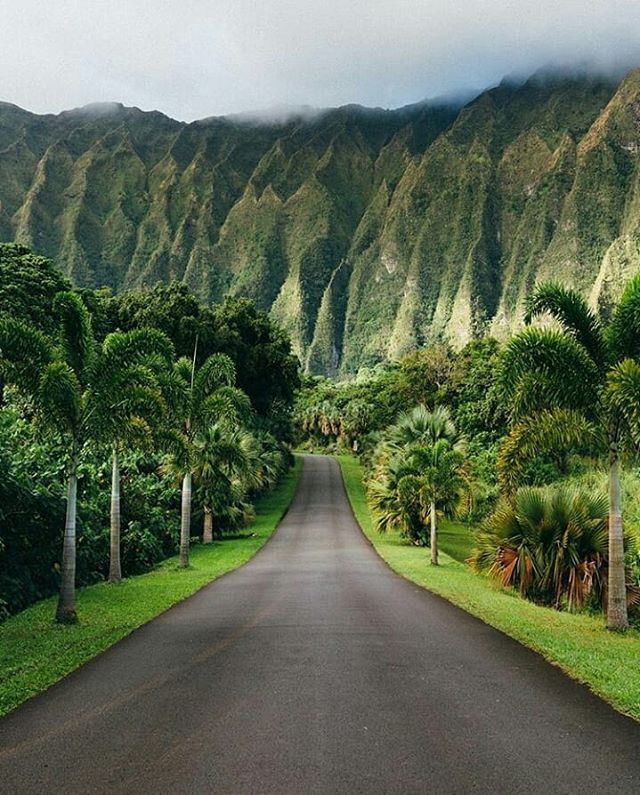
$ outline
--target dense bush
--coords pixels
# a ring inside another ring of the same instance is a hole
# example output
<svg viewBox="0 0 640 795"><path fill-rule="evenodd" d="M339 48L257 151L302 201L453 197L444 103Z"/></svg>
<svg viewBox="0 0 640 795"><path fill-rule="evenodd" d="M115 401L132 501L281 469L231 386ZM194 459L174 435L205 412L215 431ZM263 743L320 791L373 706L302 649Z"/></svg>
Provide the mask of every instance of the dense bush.
<svg viewBox="0 0 640 795"><path fill-rule="evenodd" d="M516 587L527 599L558 608L578 609L590 603L602 607L607 586L608 540L608 505L606 493L589 491L582 488L561 485L544 488L523 488L519 490L513 503L505 500L487 521L477 537L477 547L470 561L476 570L487 572L504 586ZM628 587L628 597L631 602L637 602L638 589Z"/></svg>

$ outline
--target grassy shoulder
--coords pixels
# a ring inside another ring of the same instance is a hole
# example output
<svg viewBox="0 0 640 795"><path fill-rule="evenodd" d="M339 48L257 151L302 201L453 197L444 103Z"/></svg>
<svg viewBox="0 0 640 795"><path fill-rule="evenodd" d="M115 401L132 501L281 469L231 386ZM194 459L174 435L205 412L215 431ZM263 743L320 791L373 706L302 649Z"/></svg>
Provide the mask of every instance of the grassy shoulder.
<svg viewBox="0 0 640 795"><path fill-rule="evenodd" d="M356 459L349 456L338 456L350 502L360 526L379 554L393 570L419 585L443 597L541 654L550 662L557 665L574 678L584 683L622 712L640 720L640 632L632 630L621 636L607 631L602 617L561 612L538 606L520 598L515 592L502 589L483 576L473 574L468 567L445 554L441 555L441 566L430 567L426 550L409 544L398 533L380 535L374 527L362 481L362 468Z"/></svg>
<svg viewBox="0 0 640 795"><path fill-rule="evenodd" d="M0 716L7 713L29 698L47 688L148 621L218 577L246 563L264 544L273 533L292 499L302 465L301 459L296 456L296 463L279 486L272 492L263 496L256 505L256 519L242 536L221 541L209 546L195 546L190 553L191 567L185 570L177 569L177 557L168 559L149 573L125 579L118 585L102 583L79 589L77 595L79 624L70 626L54 625L53 620L56 597L44 600L0 624Z"/></svg>

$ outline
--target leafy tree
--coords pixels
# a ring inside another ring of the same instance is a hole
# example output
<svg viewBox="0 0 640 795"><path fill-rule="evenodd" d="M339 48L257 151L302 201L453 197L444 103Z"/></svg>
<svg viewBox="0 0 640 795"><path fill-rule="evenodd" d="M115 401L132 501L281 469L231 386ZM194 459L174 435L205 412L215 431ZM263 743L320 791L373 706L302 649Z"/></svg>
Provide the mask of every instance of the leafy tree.
<svg viewBox="0 0 640 795"><path fill-rule="evenodd" d="M29 248L17 243L1 243L0 248L0 316L9 316L29 323L41 331L52 332L55 328L55 319L51 309L55 295L59 292L70 289L70 285L49 259L32 253Z"/></svg>
<svg viewBox="0 0 640 795"><path fill-rule="evenodd" d="M206 358L207 347L204 343L206 330L205 311L183 282L173 281L167 284L158 282L153 288L127 291L111 300L112 306L101 311L108 314L117 329L127 331L142 328L154 328L163 332L171 341L179 357L190 357L194 349L196 338L199 339L200 356Z"/></svg>
<svg viewBox="0 0 640 795"><path fill-rule="evenodd" d="M548 314L556 321L557 329L530 327L512 339L506 347L502 361L501 382L509 401L514 425L501 453L499 468L502 481L507 491L513 492L525 462L540 453L584 448L586 443L607 450L609 463L609 505L607 626L614 631L628 627L620 485L621 456L625 445L640 440L640 277L636 277L627 286L608 323L604 324L577 292L553 283L542 285L531 296L526 317L527 325L537 316Z"/></svg>
<svg viewBox="0 0 640 795"><path fill-rule="evenodd" d="M191 357L197 337L197 366L201 365L212 353L226 354L234 362L237 384L249 397L255 410L263 417L268 419L275 431L288 434L288 413L299 385L299 361L292 353L289 339L264 311L258 310L252 302L246 299L227 298L223 303L212 308L202 306L183 283L171 282L167 284L158 283L151 289L128 291L112 299L99 298L94 291L90 300L100 306L99 316L114 324L113 329L130 330L143 327L156 328L164 332L172 342L179 357Z"/></svg>
<svg viewBox="0 0 640 795"><path fill-rule="evenodd" d="M439 405L447 402L450 396L452 380L456 363L456 358L452 349L446 345L441 344L418 349L408 354L401 360L398 381L398 387L402 394L404 405L421 404L432 406Z"/></svg>
<svg viewBox="0 0 640 795"><path fill-rule="evenodd" d="M500 364L500 344L494 339L489 337L471 341L457 354L449 386L449 393L457 427L470 440L477 440L478 444L484 446L489 445L506 435L508 428L508 419L496 377Z"/></svg>
<svg viewBox="0 0 640 795"><path fill-rule="evenodd" d="M61 622L75 621L76 535L78 476L81 455L86 444L106 440L121 420L138 409L146 381L135 368L123 368L113 355L119 338L107 338L101 349L96 345L88 312L78 295L72 292L62 292L55 295L54 312L59 324L57 340L53 341L31 325L9 318L0 322L0 363L5 381L15 385L30 403L30 408L42 424L61 438L64 444L67 482L66 516L62 558L60 594L55 618Z"/></svg>
<svg viewBox="0 0 640 795"><path fill-rule="evenodd" d="M295 394L300 385L299 361L292 353L289 339L281 329L271 320L266 312L260 310L248 299L227 298L223 303L212 309L212 331L209 342L212 351L226 354L234 363L237 375L237 384L249 397L257 413L264 417L273 414L275 408L280 407L285 410L292 405Z"/></svg>

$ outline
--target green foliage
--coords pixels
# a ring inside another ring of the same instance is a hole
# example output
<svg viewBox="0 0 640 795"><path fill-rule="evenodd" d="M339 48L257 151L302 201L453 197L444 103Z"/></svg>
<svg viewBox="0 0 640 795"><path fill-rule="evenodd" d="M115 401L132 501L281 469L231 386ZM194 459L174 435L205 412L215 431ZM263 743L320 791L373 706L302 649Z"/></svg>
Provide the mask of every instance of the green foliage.
<svg viewBox="0 0 640 795"><path fill-rule="evenodd" d="M428 544L427 522L433 509L450 516L455 512L464 489L465 479L463 475L465 441L459 437L447 409L439 406L430 412L421 405L400 416L396 423L388 428L374 455L372 469L368 482L369 499L380 531L398 530L417 543Z"/></svg>
<svg viewBox="0 0 640 795"><path fill-rule="evenodd" d="M105 576L109 555L109 457L118 451L122 491L120 520L112 513L112 528L121 526L121 556L125 575L144 571L175 551L179 521L179 493L164 460L168 450L181 473L198 467L197 460L217 422L225 422L243 462L242 472L228 472L215 484L218 531L239 530L253 515L252 500L279 481L292 461L282 441L289 434L287 413L297 381L297 367L286 338L263 313L256 312L246 301L230 301L219 309L204 309L179 285L114 298L106 291L58 292L47 307L52 319L45 333L21 316L25 308L18 298L0 318L0 373L7 385L4 406L0 406L0 433L4 441L0 463L5 501L0 509L0 601L3 612L14 612L50 593L62 583L83 585ZM251 386L268 418L256 415L246 394L235 387L236 369L232 358L214 348L230 348L247 372L262 358L262 366L276 369L262 394L258 365ZM66 557L59 552L65 516L65 478L79 480L79 505L74 536L67 526ZM182 345L196 344L199 355L194 373L191 359L175 359L174 346L163 327ZM16 247L8 247L26 258L26 271L34 263L46 272L48 264ZM210 506L213 484L207 496L204 484L198 495L198 511ZM214 455L204 464L214 464L210 474L221 474ZM95 334L90 306L98 319L100 332ZM279 439L266 431L269 426L279 434Z"/></svg>
<svg viewBox="0 0 640 795"><path fill-rule="evenodd" d="M202 301L247 297L277 320L292 339L293 349L309 372L348 375L442 340L458 348L488 331L504 336L517 327L530 287L550 275L593 293L602 307L617 299L621 283L638 268L634 142L639 73L632 73L620 85L586 76L526 81L493 89L462 109L451 103L386 111L347 107L285 123L252 125L227 119L188 125L120 106L94 119L81 112L43 118L14 109L0 108L1 149L8 152L0 185L0 235L36 245L56 260L74 285L87 289L109 287L114 293L151 286L152 314L144 297L123 302L120 328L152 324L153 313L181 355L189 355L200 312L172 287L165 295L156 283L181 281ZM118 315L86 291L98 339L115 327ZM420 384L408 404L444 402L444 396L429 394L429 384ZM263 414L241 365L235 358L239 383ZM203 347L203 358L216 351Z"/></svg>
<svg viewBox="0 0 640 795"><path fill-rule="evenodd" d="M52 308L54 296L59 292L70 289L69 283L59 272L52 261L44 257L34 254L25 246L18 244L8 244L0 243L0 316L12 316L32 325L39 330L51 332L55 326Z"/></svg>
<svg viewBox="0 0 640 795"><path fill-rule="evenodd" d="M598 603L602 602L606 580L608 507L606 494L561 487L548 489L523 488L519 490L513 504L506 502L498 507L477 537L477 547L472 557L472 566L478 570L486 571L503 585L517 588L527 598L559 608L565 603L569 609L582 608L590 599Z"/></svg>

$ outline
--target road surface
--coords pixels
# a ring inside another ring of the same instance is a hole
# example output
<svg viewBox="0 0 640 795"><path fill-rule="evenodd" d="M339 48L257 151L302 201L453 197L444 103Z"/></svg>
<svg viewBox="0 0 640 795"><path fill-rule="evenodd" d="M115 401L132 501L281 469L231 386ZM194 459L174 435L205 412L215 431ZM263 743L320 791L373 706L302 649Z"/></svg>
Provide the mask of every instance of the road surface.
<svg viewBox="0 0 640 795"><path fill-rule="evenodd" d="M252 561L154 620L0 722L0 792L5 793L297 793L640 793L640 725L622 716L533 653L456 608L391 573L362 536L352 516L335 460L308 456L292 506L274 537Z"/></svg>

